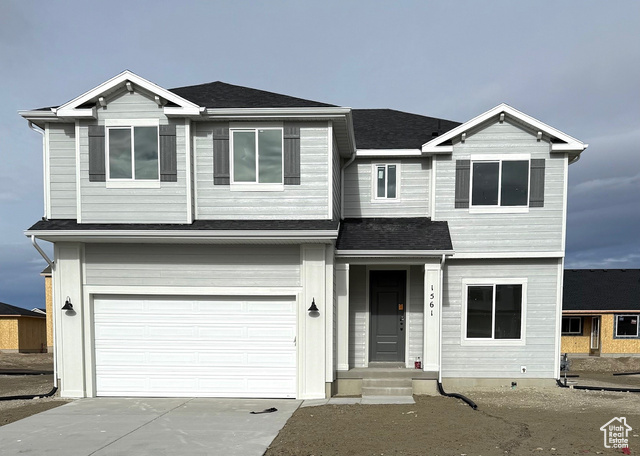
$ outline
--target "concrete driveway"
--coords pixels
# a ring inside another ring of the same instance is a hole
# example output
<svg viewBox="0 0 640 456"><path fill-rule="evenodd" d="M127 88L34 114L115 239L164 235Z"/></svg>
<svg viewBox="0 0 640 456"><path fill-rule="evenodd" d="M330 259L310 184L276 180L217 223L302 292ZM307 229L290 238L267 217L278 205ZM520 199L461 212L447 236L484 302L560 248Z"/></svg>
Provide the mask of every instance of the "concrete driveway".
<svg viewBox="0 0 640 456"><path fill-rule="evenodd" d="M166 398L94 398L79 400L19 421L0 427L0 453L4 456L17 454L78 456L133 455L224 455L261 456L293 413L299 406L301 401L260 399ZM272 407L278 408L278 412L253 415L250 411L260 411Z"/></svg>

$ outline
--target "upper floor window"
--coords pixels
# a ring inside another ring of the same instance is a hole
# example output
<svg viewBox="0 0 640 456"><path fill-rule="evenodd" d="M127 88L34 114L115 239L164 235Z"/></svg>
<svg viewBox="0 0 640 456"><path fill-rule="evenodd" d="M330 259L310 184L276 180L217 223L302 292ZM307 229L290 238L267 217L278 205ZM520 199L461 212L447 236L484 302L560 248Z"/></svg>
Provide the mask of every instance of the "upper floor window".
<svg viewBox="0 0 640 456"><path fill-rule="evenodd" d="M107 128L108 177L112 180L159 180L158 135L158 126L118 126Z"/></svg>
<svg viewBox="0 0 640 456"><path fill-rule="evenodd" d="M465 283L465 310L464 314L465 320L463 338L468 341L513 341L523 342L526 286L523 280L510 280L498 281L484 280Z"/></svg>
<svg viewBox="0 0 640 456"><path fill-rule="evenodd" d="M471 206L521 206L526 207L528 203L529 181L529 160L497 160L495 161L473 161L472 167Z"/></svg>
<svg viewBox="0 0 640 456"><path fill-rule="evenodd" d="M251 129L231 129L232 183L237 184L283 184L283 128L257 128Z"/></svg>
<svg viewBox="0 0 640 456"><path fill-rule="evenodd" d="M469 208L470 212L487 213L507 213L528 212L530 208L545 206L545 159L532 159L529 154L511 154L507 156L498 154L484 155L477 154L468 159L456 159L455 180L455 208Z"/></svg>
<svg viewBox="0 0 640 456"><path fill-rule="evenodd" d="M399 165L395 164L377 164L373 165L374 179L374 199L379 200L394 200L398 198Z"/></svg>
<svg viewBox="0 0 640 456"><path fill-rule="evenodd" d="M562 317L562 323L561 327L562 335L582 335L582 317Z"/></svg>
<svg viewBox="0 0 640 456"><path fill-rule="evenodd" d="M638 319L640 315L616 315L616 337L639 337L639 328Z"/></svg>

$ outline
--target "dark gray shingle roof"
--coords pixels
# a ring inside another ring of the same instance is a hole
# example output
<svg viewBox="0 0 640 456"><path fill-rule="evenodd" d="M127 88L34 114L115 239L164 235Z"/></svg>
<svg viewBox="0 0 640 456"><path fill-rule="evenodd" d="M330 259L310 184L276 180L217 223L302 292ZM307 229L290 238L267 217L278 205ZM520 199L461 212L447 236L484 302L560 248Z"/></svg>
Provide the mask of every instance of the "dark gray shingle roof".
<svg viewBox="0 0 640 456"><path fill-rule="evenodd" d="M352 109L353 120L357 149L419 149L423 144L444 133L460 125L460 123L452 121L430 117L389 109Z"/></svg>
<svg viewBox="0 0 640 456"><path fill-rule="evenodd" d="M130 224L122 223L79 223L75 220L66 220L56 219L54 220L40 220L30 227L29 231L49 230L53 231L76 230L82 231L109 230L141 230L150 231L209 230L215 231L220 230L284 230L336 230L338 226L338 220L199 220L189 224L146 224L134 223Z"/></svg>
<svg viewBox="0 0 640 456"><path fill-rule="evenodd" d="M434 222L429 218L349 218L341 222L336 249L341 250L453 250L447 222L440 221Z"/></svg>
<svg viewBox="0 0 640 456"><path fill-rule="evenodd" d="M22 316L42 318L46 318L45 315L38 313L22 308L8 304L0 302L0 316Z"/></svg>
<svg viewBox="0 0 640 456"><path fill-rule="evenodd" d="M171 89L171 92L200 106L210 108L275 108L298 107L336 107L333 105L299 98L261 90L216 81L208 83Z"/></svg>
<svg viewBox="0 0 640 456"><path fill-rule="evenodd" d="M612 311L616 310L640 312L640 269L565 269L564 274L563 305L563 311Z"/></svg>

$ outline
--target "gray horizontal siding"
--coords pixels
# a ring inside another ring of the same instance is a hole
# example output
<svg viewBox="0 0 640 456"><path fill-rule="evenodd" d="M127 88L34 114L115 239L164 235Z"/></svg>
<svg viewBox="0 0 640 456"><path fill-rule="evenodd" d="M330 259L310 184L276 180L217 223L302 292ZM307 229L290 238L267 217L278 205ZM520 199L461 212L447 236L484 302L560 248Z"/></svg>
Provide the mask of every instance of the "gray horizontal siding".
<svg viewBox="0 0 640 456"><path fill-rule="evenodd" d="M88 244L85 249L86 285L115 286L231 287L300 287L300 246L227 246L205 245L122 245Z"/></svg>
<svg viewBox="0 0 640 456"><path fill-rule="evenodd" d="M448 377L503 378L507 377L522 378L551 378L554 374L555 352L555 338L558 260L487 260L479 261L451 260L446 263L444 278L442 330L442 376ZM464 294L462 280L475 278L481 279L506 278L527 278L526 338L523 346L462 345L462 314ZM527 366L527 374L520 373L520 366Z"/></svg>
<svg viewBox="0 0 640 456"><path fill-rule="evenodd" d="M88 173L88 122L82 122L80 129L80 166L82 202L81 213L83 223L135 223L187 223L187 204L186 181L187 177L185 127L182 121L169 121L154 101L143 94L138 93L130 94L125 91L108 98L106 109L98 108L98 123L103 124L106 119L159 119L160 124L176 123L177 170L178 176L177 182L160 182L160 188L106 188L105 182L89 182Z"/></svg>
<svg viewBox="0 0 640 456"><path fill-rule="evenodd" d="M435 220L447 220L454 247L457 253L560 251L562 246L563 206L564 196L564 166L566 158L559 154L551 155L549 142L544 140L536 141L535 132L525 130L506 121L493 124L468 136L465 143L455 143L453 156L437 156L436 161L436 207ZM545 158L546 165L544 207L530 208L528 213L507 213L475 214L469 213L469 209L458 209L454 208L455 198L455 168L457 159L471 159L478 154L502 154L506 157L511 154L530 154L531 158Z"/></svg>
<svg viewBox="0 0 640 456"><path fill-rule="evenodd" d="M202 122L195 125L195 133L197 202L197 219L325 219L329 217L328 130L326 123L302 125L300 133L301 153L300 163L301 181L300 185L285 185L283 192L231 192L229 185L213 185L213 154L212 123Z"/></svg>
<svg viewBox="0 0 640 456"><path fill-rule="evenodd" d="M358 159L345 169L344 198L344 211L345 217L424 217L429 215L430 164L429 159L416 159L389 160L379 159ZM373 182L372 163L380 164L389 163L400 163L400 193L398 201L372 202Z"/></svg>
<svg viewBox="0 0 640 456"><path fill-rule="evenodd" d="M337 142L335 136L332 138L333 144L332 148L333 152L333 218L337 220L340 218L341 212L341 161L338 147Z"/></svg>
<svg viewBox="0 0 640 456"><path fill-rule="evenodd" d="M48 137L50 193L50 210L49 217L55 219L77 219L76 164L75 124L48 124Z"/></svg>

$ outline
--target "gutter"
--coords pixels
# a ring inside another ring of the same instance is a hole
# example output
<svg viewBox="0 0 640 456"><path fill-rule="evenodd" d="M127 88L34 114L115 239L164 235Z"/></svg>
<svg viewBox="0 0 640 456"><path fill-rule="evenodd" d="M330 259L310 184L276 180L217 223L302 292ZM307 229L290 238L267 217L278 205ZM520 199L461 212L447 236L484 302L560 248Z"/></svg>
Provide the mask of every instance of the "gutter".
<svg viewBox="0 0 640 456"><path fill-rule="evenodd" d="M49 397L56 393L58 387L57 380L57 358L56 327L56 310L53 301L52 303L51 316L52 320L53 340L53 364L54 368L53 377L53 388L51 392L45 395L35 396L27 399L31 399L37 397ZM55 270L55 264L41 248L37 243L35 235L30 235L32 244L51 268L52 290L52 301L55 294L55 284L53 279L53 275Z"/></svg>
<svg viewBox="0 0 640 456"><path fill-rule="evenodd" d="M344 163L344 164L341 168L341 189L340 187L341 195L341 219L344 219L344 198L345 190L344 192L345 169L355 161L357 154L355 151L353 151L348 161Z"/></svg>

